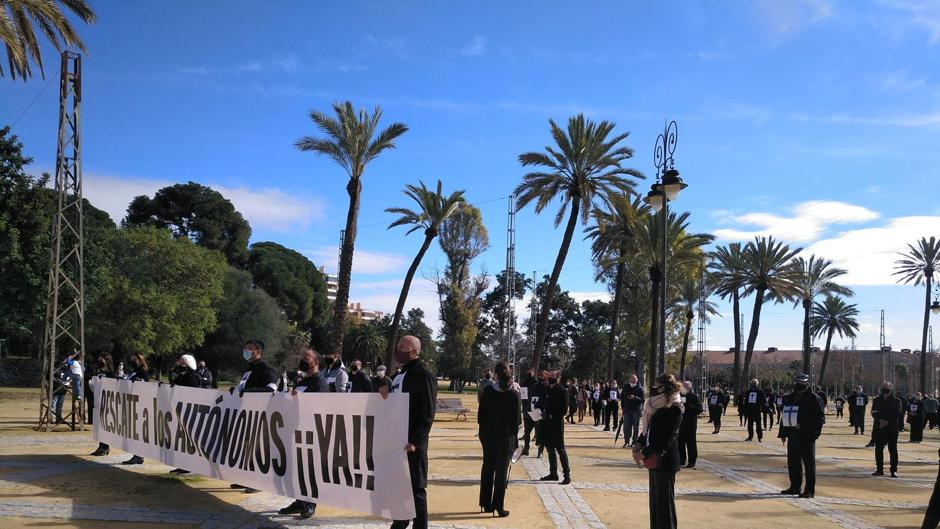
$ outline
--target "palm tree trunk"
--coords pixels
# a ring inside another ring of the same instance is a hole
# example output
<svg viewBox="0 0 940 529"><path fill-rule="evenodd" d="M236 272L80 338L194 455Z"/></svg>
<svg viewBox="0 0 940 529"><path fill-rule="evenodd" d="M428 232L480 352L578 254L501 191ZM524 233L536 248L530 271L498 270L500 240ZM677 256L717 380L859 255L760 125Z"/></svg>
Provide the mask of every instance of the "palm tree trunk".
<svg viewBox="0 0 940 529"><path fill-rule="evenodd" d="M811 365L810 333L809 324L812 300L803 298L802 305L804 310L803 331L803 355L802 368L804 373L810 373Z"/></svg>
<svg viewBox="0 0 940 529"><path fill-rule="evenodd" d="M357 233L357 221L362 187L360 177L356 175L350 179L346 187L349 198L349 204L344 235L340 251L340 264L338 274L338 282L332 324L332 336L330 342L330 352L342 352L348 311L348 303L354 252L354 246Z"/></svg>
<svg viewBox="0 0 940 529"><path fill-rule="evenodd" d="M831 347L831 343L835 329L834 327L830 327L828 331L826 345L821 365L817 379L817 384L823 384L823 379L827 365Z"/></svg>
<svg viewBox="0 0 940 529"><path fill-rule="evenodd" d="M619 318L620 314L620 300L622 288L622 282L625 265L622 261L617 264L616 275L614 289L614 295L612 311L611 330L608 342L607 375L606 380L612 380L614 350L616 342Z"/></svg>
<svg viewBox="0 0 940 529"><path fill-rule="evenodd" d="M687 354L689 338L693 319L693 314L690 310L686 316L686 320L680 364L680 381L685 381L685 371Z"/></svg>
<svg viewBox="0 0 940 529"><path fill-rule="evenodd" d="M925 299L924 318L922 339L919 384L920 392L925 395L927 394L926 387L926 375L927 345L928 332L930 312L930 297L932 282L932 275L926 275L926 290Z"/></svg>
<svg viewBox="0 0 940 529"><path fill-rule="evenodd" d="M739 291L735 290L732 295L733 312L734 320L734 353L733 366L732 381L735 386L734 388L735 394L740 390L741 366L741 341L742 334L740 312L740 298Z"/></svg>
<svg viewBox="0 0 940 529"><path fill-rule="evenodd" d="M649 357L648 388L652 387L654 379L657 375L658 346L659 328L659 308L660 298L659 293L660 287L659 270L653 265L649 270L651 285L651 325L650 323L651 339Z"/></svg>
<svg viewBox="0 0 940 529"><path fill-rule="evenodd" d="M760 315L765 292L762 288L756 291L751 325L747 342L746 351L743 368L742 378L739 382L739 387L743 387L743 378L748 376L750 364L752 359L754 348L758 334Z"/></svg>
<svg viewBox="0 0 940 529"><path fill-rule="evenodd" d="M391 366L394 352L397 345L397 334L406 300L415 274L420 263L436 234L432 233L426 233L424 241L418 253L414 259L406 274L400 295L398 301L392 324L389 330L388 340L389 344L386 356L386 366Z"/></svg>
<svg viewBox="0 0 940 529"><path fill-rule="evenodd" d="M578 219L581 200L577 197L572 197L570 214L561 246L559 249L543 302L537 324L536 341L533 351L532 366L537 370L539 368L547 330L548 322L551 311L555 288L566 258Z"/></svg>

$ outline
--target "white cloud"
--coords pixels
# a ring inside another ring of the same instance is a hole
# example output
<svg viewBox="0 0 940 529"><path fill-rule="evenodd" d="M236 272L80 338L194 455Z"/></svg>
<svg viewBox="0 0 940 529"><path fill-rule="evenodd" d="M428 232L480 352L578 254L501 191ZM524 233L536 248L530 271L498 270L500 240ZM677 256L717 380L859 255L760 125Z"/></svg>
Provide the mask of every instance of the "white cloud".
<svg viewBox="0 0 940 529"><path fill-rule="evenodd" d="M606 291L580 291L578 292L569 292L569 295L579 304L589 300L610 301L611 297L610 293Z"/></svg>
<svg viewBox="0 0 940 529"><path fill-rule="evenodd" d="M372 275L394 273L402 271L408 261L406 257L398 254L374 252L356 247L353 262L353 275L359 274ZM336 273L339 253L339 248L338 246L322 246L301 251L312 259L319 266L324 266L332 273ZM369 283L374 287L379 285L376 283Z"/></svg>
<svg viewBox="0 0 940 529"><path fill-rule="evenodd" d="M763 18L777 36L792 34L824 21L832 17L833 13L833 4L828 0L762 0L756 3Z"/></svg>
<svg viewBox="0 0 940 529"><path fill-rule="evenodd" d="M764 212L757 212L734 216L722 211L713 213L723 224L734 223L759 227L754 230L746 230L727 228L718 229L713 232L718 238L728 240L746 240L754 237L771 235L777 238L794 242L809 242L817 239L829 225L860 223L880 218L878 213L863 207L836 201L807 201L792 208L792 216L786 217Z"/></svg>
<svg viewBox="0 0 940 529"><path fill-rule="evenodd" d="M466 56L477 56L481 55L486 51L487 41L485 37L481 35L474 35L469 43L460 49L459 53Z"/></svg>
<svg viewBox="0 0 940 529"><path fill-rule="evenodd" d="M364 309L379 310L388 314L393 314L397 304L403 282L403 279L384 281L370 282L356 281L355 276L351 284L350 303L360 303ZM439 315L439 303L435 284L430 280L416 277L413 281L405 305L404 312L416 307L422 309L425 315L425 323L436 333L440 326Z"/></svg>
<svg viewBox="0 0 940 529"><path fill-rule="evenodd" d="M886 13L890 16L882 16L874 21L875 25L888 29L898 37L909 33L911 28L926 32L928 36L928 43L933 44L940 42L940 5L934 0L879 0L878 4L886 8Z"/></svg>
<svg viewBox="0 0 940 529"><path fill-rule="evenodd" d="M846 285L896 285L896 279L892 274L899 252L906 250L907 245L922 237L936 236L940 231L940 216L910 216L893 219L884 226L854 230L843 232L834 237L817 241L804 250L806 254L816 254L833 260L835 265L846 269L848 273L842 280Z"/></svg>
<svg viewBox="0 0 940 529"><path fill-rule="evenodd" d="M313 221L324 217L325 207L318 199L302 197L276 188L251 188L243 186L234 187L205 183L206 185L219 192L231 201L237 210L243 214L253 228L263 228L280 232L307 228ZM153 196L158 189L177 183L169 180L138 178L129 178L85 172L83 182L84 196L95 206L106 211L117 223L126 216L127 207L133 198L139 195Z"/></svg>

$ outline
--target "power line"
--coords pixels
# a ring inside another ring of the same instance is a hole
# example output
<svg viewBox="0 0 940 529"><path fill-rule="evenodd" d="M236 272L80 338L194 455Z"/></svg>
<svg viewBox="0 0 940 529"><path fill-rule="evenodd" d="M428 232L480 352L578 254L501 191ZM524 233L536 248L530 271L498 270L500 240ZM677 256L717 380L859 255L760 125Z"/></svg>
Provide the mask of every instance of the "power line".
<svg viewBox="0 0 940 529"><path fill-rule="evenodd" d="M11 125L11 128L15 127L16 125L25 115L32 107L44 92L49 85L54 80L55 76L50 76L49 79L40 91L13 122Z"/></svg>

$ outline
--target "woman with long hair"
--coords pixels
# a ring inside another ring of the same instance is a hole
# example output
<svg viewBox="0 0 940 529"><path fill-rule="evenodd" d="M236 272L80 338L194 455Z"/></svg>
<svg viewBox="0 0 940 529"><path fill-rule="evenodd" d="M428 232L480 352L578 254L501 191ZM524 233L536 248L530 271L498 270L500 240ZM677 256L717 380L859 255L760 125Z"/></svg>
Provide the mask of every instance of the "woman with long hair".
<svg viewBox="0 0 940 529"><path fill-rule="evenodd" d="M504 501L510 461L513 452L518 445L518 431L521 420L521 403L519 395L513 388L512 376L509 368L505 362L499 362L494 368L496 382L484 389L480 397L478 417L479 435L483 450L479 504L483 512L492 513L496 516L506 517L510 512L504 509Z"/></svg>
<svg viewBox="0 0 940 529"><path fill-rule="evenodd" d="M104 352L98 355L96 363L96 371L95 375L100 378L117 378L114 372L112 357L110 353ZM108 444L101 442L99 442L98 448L89 455L94 456L105 456L109 454L110 448ZM95 413L93 409L91 413Z"/></svg>
<svg viewBox="0 0 940 529"><path fill-rule="evenodd" d="M643 433L634 445L634 456L639 465L649 469L649 504L651 529L675 529L677 525L675 502L675 474L680 468L677 437L684 409L680 396L681 388L672 374L661 374L654 381L642 412L640 429Z"/></svg>

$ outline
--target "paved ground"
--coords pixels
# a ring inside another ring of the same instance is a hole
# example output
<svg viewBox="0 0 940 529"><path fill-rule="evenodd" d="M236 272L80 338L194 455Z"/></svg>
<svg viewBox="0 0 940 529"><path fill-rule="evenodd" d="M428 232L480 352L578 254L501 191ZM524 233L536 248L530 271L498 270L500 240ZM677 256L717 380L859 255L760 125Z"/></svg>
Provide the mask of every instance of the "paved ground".
<svg viewBox="0 0 940 529"><path fill-rule="evenodd" d="M65 430L45 434L33 430L38 413L37 392L0 388L0 527L103 528L256 528L313 526L358 529L388 527L385 521L322 506L314 519L302 522L275 513L290 500L267 493L248 495L229 489L226 483L197 476L171 477L167 466L150 462L131 468L117 464L128 455L115 452L103 459L86 456L96 447L89 434ZM710 436L711 426L701 421L699 435L700 457L697 470L684 470L677 475L677 499L680 527L727 528L919 528L937 473L936 453L940 432L927 432L921 445L902 443L900 479L872 478L872 451L863 447L868 437L853 436L845 421L831 417L818 446L818 481L815 501L781 497L776 493L787 486L784 450L774 431L766 433L764 443L748 443L736 417L726 416L722 434ZM433 528L586 529L645 527L648 523L647 473L633 465L628 452L586 417L584 423L566 429L574 483L567 487L536 481L547 472L547 459L525 458L513 468L506 502L511 517L499 520L479 513L477 502L480 452L475 433L475 414L465 421L440 413L432 431L429 498ZM467 395L463 402L475 408L475 396Z"/></svg>

